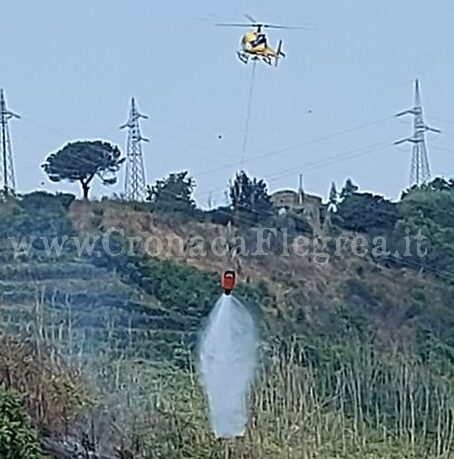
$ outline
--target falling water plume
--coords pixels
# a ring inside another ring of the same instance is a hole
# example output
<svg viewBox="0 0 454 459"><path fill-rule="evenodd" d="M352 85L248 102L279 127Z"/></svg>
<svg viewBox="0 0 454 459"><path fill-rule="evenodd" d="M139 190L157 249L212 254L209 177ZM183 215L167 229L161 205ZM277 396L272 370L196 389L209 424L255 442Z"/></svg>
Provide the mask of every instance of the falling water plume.
<svg viewBox="0 0 454 459"><path fill-rule="evenodd" d="M247 419L247 410L246 403L247 395L254 377L257 360L258 336L257 329L252 316L245 306L231 295L222 295L217 302L209 317L207 326L202 336L200 346L200 374L208 399L211 425L216 437L229 438L244 435Z"/></svg>

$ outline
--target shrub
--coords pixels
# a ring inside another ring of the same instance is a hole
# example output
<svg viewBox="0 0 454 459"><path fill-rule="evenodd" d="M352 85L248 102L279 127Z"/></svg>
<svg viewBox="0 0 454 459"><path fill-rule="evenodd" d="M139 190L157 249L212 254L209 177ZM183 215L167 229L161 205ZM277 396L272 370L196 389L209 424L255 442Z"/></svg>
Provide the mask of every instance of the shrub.
<svg viewBox="0 0 454 459"><path fill-rule="evenodd" d="M0 386L0 457L3 459L41 459L40 449L36 434L26 421L25 411L19 394L14 391L6 389L4 386Z"/></svg>

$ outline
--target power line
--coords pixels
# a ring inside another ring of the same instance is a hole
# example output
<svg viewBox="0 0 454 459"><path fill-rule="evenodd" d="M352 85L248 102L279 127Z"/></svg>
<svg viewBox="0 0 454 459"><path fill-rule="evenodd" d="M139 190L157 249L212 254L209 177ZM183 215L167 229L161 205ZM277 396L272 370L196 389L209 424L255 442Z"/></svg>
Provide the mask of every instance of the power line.
<svg viewBox="0 0 454 459"><path fill-rule="evenodd" d="M391 139L377 143L344 151L319 160L302 163L296 165L288 169L267 175L266 180L269 183L273 182L284 177L293 175L297 169L302 172L305 172L338 163L350 159L371 154L384 149L393 144ZM214 190L210 190L209 192L200 194L199 198L207 196L210 194L225 192L225 187ZM198 178L205 173L193 175L193 178ZM225 166L217 170L225 170L229 166ZM87 163L92 161L87 159ZM218 194L215 196L219 198Z"/></svg>
<svg viewBox="0 0 454 459"><path fill-rule="evenodd" d="M313 169L337 162L347 158L352 158L358 156L372 153L387 146L389 142L381 142L383 143L373 145L366 147L348 151L343 153L331 156L323 160L306 163L307 170ZM453 274L448 271L437 269L417 262L413 260L399 259L399 263L414 268L422 268L435 275L442 275L449 278L454 278ZM384 121L380 120L375 122L364 125L334 134L332 134L326 137L312 140L309 143L317 142L334 136L343 134L345 132L349 132L354 130ZM257 215L266 216L276 216L274 212L270 211L264 212L262 211L257 213ZM246 223L255 224L256 222L250 219L244 217L236 218ZM420 279L425 283L439 287L441 286L427 279ZM281 176L287 173L287 171L282 171L270 176ZM8 111L7 118L15 117L18 118L20 117ZM230 216L231 214L218 208L218 212L223 213ZM129 122L121 127L129 127ZM395 260L395 257L383 257L386 258ZM141 117L145 117L144 115L140 115ZM290 169L288 171L294 173Z"/></svg>
<svg viewBox="0 0 454 459"><path fill-rule="evenodd" d="M319 143L353 132L368 128L372 126L381 124L394 118L392 115L387 117L382 118L358 125L339 131L333 132L324 136L318 137L289 146L273 150L257 155L248 159L247 162L254 160L273 156L303 147ZM392 144L392 140L388 142L382 142L342 152L317 161L311 161L295 166L295 168L307 168L311 170L338 162L348 158L368 154L372 151L376 151ZM194 178L199 178L205 175L229 169L233 166L237 166L238 162L235 162L200 172L193 175ZM289 175L294 173L293 168L268 175L267 179L277 175ZM211 190L210 193L215 193L224 191L224 187L217 190ZM127 123L121 127L128 127ZM199 195L202 197L209 193Z"/></svg>
<svg viewBox="0 0 454 459"><path fill-rule="evenodd" d="M148 142L149 140L141 136L139 121L140 118L147 118L147 116L138 112L134 98L132 98L130 108L129 119L120 129L128 128L127 152L126 159L125 188L125 196L127 200L142 201L145 197L146 182L145 175L145 171L142 150L142 142Z"/></svg>
<svg viewBox="0 0 454 459"><path fill-rule="evenodd" d="M295 169L301 169L301 172L305 172L319 168L342 162L345 160L362 156L381 150L390 146L391 142L382 142L367 146L353 149L335 155L331 155L318 161L307 162L302 165L298 165L291 168L268 175L267 180L267 181L271 182L281 178L286 177L295 173ZM273 180L268 180L270 177Z"/></svg>
<svg viewBox="0 0 454 459"><path fill-rule="evenodd" d="M395 116L388 116L383 118L378 119L365 123L360 124L343 130L333 132L323 136L317 137L291 145L272 150L249 157L243 162L250 162L264 158L271 157L298 149L303 147L312 145L336 138L341 136L368 128L391 120ZM195 174L193 178L197 178L217 172L223 171L234 167L238 167L239 163L237 161L223 164L214 168L208 169ZM63 135L70 135L63 132L37 122L37 121L25 118L25 120L33 124L37 127L43 130L52 131L56 134ZM171 136L172 141L185 145L191 145L197 148L203 148L212 151L212 147L204 146L182 139L180 140L174 136ZM223 156L232 156L226 151L222 151ZM160 121L168 124L165 121ZM338 155L332 156L337 157Z"/></svg>
<svg viewBox="0 0 454 459"><path fill-rule="evenodd" d="M450 280L454 279L454 275L452 272L429 266L423 263L420 263L413 259L398 257L394 255L383 255L377 258L380 259L385 259L398 262L399 266L405 266L411 269L421 269L425 270L435 277L440 276ZM452 291L452 287L437 283L430 279L426 279L420 278L419 280L425 284L444 289L450 292ZM257 221L247 217L237 215L235 221L250 224L253 226L257 225ZM277 216L276 212L272 210L268 211L261 210L254 213L256 214L254 215L268 218ZM231 218L232 216L231 212L218 208L217 212ZM175 193L168 191L164 192L168 194L177 197ZM373 149L366 152L370 153L378 149Z"/></svg>
<svg viewBox="0 0 454 459"><path fill-rule="evenodd" d="M395 142L395 146L405 142L409 142L413 144L411 165L410 178L410 186L416 185L419 186L430 181L431 175L429 162L425 140L425 131L431 131L437 133L442 132L438 129L432 128L425 124L423 115L423 111L420 92L419 83L418 78L415 81L415 96L413 108L396 114L397 117L409 114L413 115L414 119L413 124L413 136Z"/></svg>
<svg viewBox="0 0 454 459"><path fill-rule="evenodd" d="M430 117L436 120L450 124L454 124L454 120L448 119L446 118L433 115L430 116Z"/></svg>
<svg viewBox="0 0 454 459"><path fill-rule="evenodd" d="M266 176L266 182L271 183L288 176L294 175L296 170L302 172L306 172L338 163L350 159L371 154L389 147L392 143L392 139L391 141L382 142L359 148L348 150L338 154L332 155L326 158L316 161L307 162L305 163L296 165L291 168L271 174ZM225 189L219 189L217 190L211 190L210 193L221 193ZM206 193L199 195L199 197L204 197ZM217 194L216 197L220 197L220 194ZM199 177L196 174L194 178Z"/></svg>
<svg viewBox="0 0 454 459"><path fill-rule="evenodd" d="M12 112L7 109L6 100L3 88L0 91L0 140L1 162L0 168L2 184L2 190L5 197L9 195L14 195L15 191L15 177L11 141L8 123L11 118L20 118L20 116Z"/></svg>
<svg viewBox="0 0 454 459"><path fill-rule="evenodd" d="M331 133L324 136L318 137L292 145L276 149L250 157L242 162L244 163L250 162L284 153L315 144L341 136L346 134L365 129L372 126L381 124L394 118L393 116L387 116L387 117L378 119L370 122L361 124L353 127ZM232 162L221 166L203 171L195 175L194 177L199 177L221 171L230 168L239 166L237 162Z"/></svg>

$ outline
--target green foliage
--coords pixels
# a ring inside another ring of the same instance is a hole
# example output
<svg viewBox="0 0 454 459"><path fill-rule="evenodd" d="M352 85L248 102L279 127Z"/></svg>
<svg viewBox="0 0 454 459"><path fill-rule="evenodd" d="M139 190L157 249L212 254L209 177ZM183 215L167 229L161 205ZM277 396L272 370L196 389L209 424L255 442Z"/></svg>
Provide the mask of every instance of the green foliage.
<svg viewBox="0 0 454 459"><path fill-rule="evenodd" d="M442 277L450 283L454 283L454 179L447 180L439 177L427 184L413 187L403 193L399 203L393 203L380 196L373 195L369 193L358 193L352 181L348 179L341 194L343 199L337 206L337 211L331 219L337 227L351 231L366 233L369 237L382 236L386 239L386 247L389 254L385 259L387 264L403 266L420 271L424 270L438 277Z"/></svg>
<svg viewBox="0 0 454 459"><path fill-rule="evenodd" d="M336 210L339 197L339 193L337 191L336 186L334 182L332 182L332 183L329 194L329 203L328 201L329 206L329 210L334 211L332 210Z"/></svg>
<svg viewBox="0 0 454 459"><path fill-rule="evenodd" d="M336 224L344 229L363 233L386 235L390 233L394 228L400 216L399 209L397 205L387 200L381 196L373 195L369 193L358 193L354 192L346 195L342 201L337 206L337 211L333 220Z"/></svg>
<svg viewBox="0 0 454 459"><path fill-rule="evenodd" d="M287 230L288 235L290 242L295 236L304 234L308 235L312 235L313 231L311 226L307 220L303 215L288 212L283 215L281 215L269 218L266 222L266 226L271 228L275 228L281 231Z"/></svg>
<svg viewBox="0 0 454 459"><path fill-rule="evenodd" d="M69 237L75 234L67 214L67 208L72 200L73 195L62 194L52 195L47 193L37 192L22 196L13 202L9 203L0 203L0 243L3 249L0 255L4 258L10 256L13 250L13 244L18 244L22 241L31 244L30 256L39 255L39 252L45 249L45 244L41 238L45 238L50 244L53 239L60 241L63 236Z"/></svg>
<svg viewBox="0 0 454 459"><path fill-rule="evenodd" d="M430 182L426 184L419 185L414 185L409 189L403 192L401 197L402 201L410 193L418 190L423 191L454 191L454 179L447 180L441 177L437 177Z"/></svg>
<svg viewBox="0 0 454 459"><path fill-rule="evenodd" d="M68 210L75 197L74 195L66 193L61 193L53 194L42 191L36 191L21 196L18 202L21 208L28 212L35 213L38 211L42 211L50 213L60 213Z"/></svg>
<svg viewBox="0 0 454 459"><path fill-rule="evenodd" d="M154 186L148 188L148 194L147 198L152 204L152 208L163 213L181 213L189 215L195 210L195 202L192 196L195 186L194 178L190 177L188 171L183 171L176 173L172 173L166 178L158 180Z"/></svg>
<svg viewBox="0 0 454 459"><path fill-rule="evenodd" d="M454 179L452 178L447 180L441 177L437 177L430 182L430 183L422 185L422 189L424 190L431 191L454 191Z"/></svg>
<svg viewBox="0 0 454 459"><path fill-rule="evenodd" d="M207 417L206 399L195 379L194 372L141 362L137 364L132 361L112 365L102 383L111 398L117 390L120 400L114 404L121 412L122 434L132 437L137 453L142 457L219 459L227 457L257 459L299 459L303 457L358 459L410 459L452 457L452 441L449 422L439 422L449 416L454 389L451 378L425 366L410 353L394 354L379 350L366 340L361 341L347 336L341 340L288 335L267 340L257 381L248 400L249 420L245 437L227 440L215 439L211 432Z"/></svg>
<svg viewBox="0 0 454 459"><path fill-rule="evenodd" d="M398 261L404 264L417 269L425 269L437 276L443 277L452 283L454 274L454 188L452 180L448 182L441 179L435 179L434 181L420 188L414 188L405 194L399 205L400 211L403 216L393 234L396 246L404 253L405 236L409 235L412 239L410 254L403 259ZM414 238L419 232L422 236L419 253Z"/></svg>
<svg viewBox="0 0 454 459"><path fill-rule="evenodd" d="M144 256L142 257L128 257L128 263L123 266L123 273L129 276L130 280L158 299L161 304L168 310L174 310L197 319L198 321L207 315L221 294L220 283L220 278L218 274L208 274L172 261L164 261ZM237 292L239 297L247 303L257 306L260 301L268 292L260 291L256 287L242 284L238 288Z"/></svg>
<svg viewBox="0 0 454 459"><path fill-rule="evenodd" d="M26 420L25 411L20 398L19 394L0 385L0 459L41 459L41 454L39 444L36 434L28 425Z"/></svg>
<svg viewBox="0 0 454 459"><path fill-rule="evenodd" d="M346 181L344 186L340 193L339 197L342 199L348 198L349 197L358 191L359 187L353 183L353 182L349 177Z"/></svg>
<svg viewBox="0 0 454 459"><path fill-rule="evenodd" d="M138 256L128 256L124 251L122 255L112 257L105 255L103 250L103 255L92 260L97 266L106 268L119 274L126 283L155 299L159 306L161 312L158 318L156 312L150 309L148 313L156 326L163 330L175 332L180 338L179 342L172 337L173 343L164 343L161 336L161 343L154 342L155 358L185 365L187 364L186 358L182 361L179 356L182 346L195 346L197 334L207 316L222 292L220 285L220 274L209 274L170 260L161 260L144 255ZM238 297L254 310L263 305L270 293L263 286L240 284L236 290ZM122 246L121 239L111 240L111 247L112 253L120 253Z"/></svg>
<svg viewBox="0 0 454 459"><path fill-rule="evenodd" d="M263 179L251 178L244 171L240 171L236 176L230 187L230 195L235 217L235 222L240 226L253 226L254 224L262 222L272 216L272 204L267 190L267 186Z"/></svg>
<svg viewBox="0 0 454 459"><path fill-rule="evenodd" d="M303 235L312 235L313 231L311 226L303 216L289 212L282 215L273 215L263 219L261 223L266 230L263 234L264 239L269 239L269 250L266 242L264 245L266 254L271 254L280 255L289 250L288 245L292 243L295 237ZM254 253L263 249L258 246L259 237L256 228L243 227L245 228L240 228L239 235L244 238L246 253Z"/></svg>
<svg viewBox="0 0 454 459"><path fill-rule="evenodd" d="M108 185L116 183L116 178L115 176L124 160L120 158L121 153L118 147L103 141L78 141L67 144L60 150L55 153L50 154L42 165L50 180L54 182L59 182L65 180L72 182L79 182L83 191L83 197L87 199L92 180L97 176L101 179L103 184Z"/></svg>
<svg viewBox="0 0 454 459"><path fill-rule="evenodd" d="M269 329L265 341L263 373L251 398L251 425L245 438L235 443L233 457L267 458L332 457L359 458L417 458L438 457L437 448L451 454L451 425L438 419L449 419L454 393L453 377L454 347L454 314L451 307L452 291L444 282L432 279L447 294L439 293L423 277L409 276L408 293L388 279L400 271L384 272L369 261L347 259L326 267L345 269L345 276L338 272L325 276L320 267L320 286L312 286L315 276L308 275L307 283L293 274L293 265L279 273L270 269L269 273L279 292L279 304L271 303L269 291L261 286L240 284L236 294L249 305L259 305ZM103 351L111 371L108 390L124 397L124 404L112 403L126 418L134 408L141 416L117 423L122 430L132 431L144 457L224 457L224 444L213 439L207 422L205 401L195 380L190 354L202 324L220 294L219 274L207 274L179 263L140 256L107 256L103 249L100 257L84 260L86 267L73 263L26 263L5 264L0 271L1 288L8 289L7 308L0 308L0 321L27 333L62 340L62 350L73 346L71 354L83 368L83 352ZM414 234L420 228L427 237L428 257L403 259L401 264L452 278L454 211L453 186L440 181L408 192L398 206L374 195L349 190L333 218L339 226L372 235L380 231L397 246L409 227ZM0 206L0 230L5 234L64 234L69 200L43 193L34 193ZM309 231L304 220L287 215L267 218L264 222L272 228L287 228L290 234ZM52 286L39 297L52 307L39 312L34 282L20 284L24 276ZM203 216L226 225L223 208ZM119 253L125 241L111 238L111 251ZM268 349L275 345L271 333L281 336L277 355ZM2 394L0 389L0 459L2 452ZM165 198L159 202L170 216L175 209ZM145 375L152 360L162 373ZM20 296L26 284L33 309ZM176 212L192 212L193 204L181 206L179 200ZM3 317L14 311L16 322L10 325ZM105 378L105 367L99 369L100 378ZM12 457L28 458L24 453ZM186 202L193 200L189 192Z"/></svg>
<svg viewBox="0 0 454 459"><path fill-rule="evenodd" d="M388 300L381 281L390 282L376 270L377 283L371 282L370 264L345 260L345 277L337 273L320 287L311 287L312 277L305 284L289 270L269 272L281 292L279 305L272 303L267 289L262 286L240 284L236 294L249 305L259 305L271 332L265 336L263 375L251 397L251 425L244 439L232 441L233 457L267 458L332 457L357 458L436 458L437 440L448 453L452 427L437 420L449 418L454 393L452 366L454 359L454 314L450 311L451 291L440 299L433 296L423 283L405 295ZM206 274L183 264L141 256L108 256L99 246L101 256L84 261L87 269L63 263L17 263L1 267L2 285L9 290L19 305L20 281L24 275L52 286L39 297L52 306L40 314L37 304L27 311L25 300L17 309L11 301L1 314L15 310L16 322L12 325L50 340L62 339L62 350L73 346L71 355L83 369L84 352L102 351L107 362L99 371L102 386L112 398L115 390L125 401L109 405L109 410L119 409L117 424L124 431L132 431L144 457L225 457L225 445L213 438L207 422L205 401L196 381L188 348L193 350L201 325L220 294L219 274ZM355 192L344 198L338 214L357 230L372 234L378 229L395 238L405 235L403 223L411 222L414 230L424 223L439 241L429 241L438 254L432 261L434 267L450 260L449 244L454 239L449 231L454 225L452 191L440 183L433 189L412 190L397 207L374 196ZM66 218L67 204L60 205L56 196L37 193L0 207L0 222L4 230L34 231L61 235L65 228L49 227ZM265 222L274 228L287 228L289 233L310 231L305 220L288 215L269 217ZM388 353L387 349L400 347L391 331L406 333L408 354ZM110 238L111 250L118 254L126 241ZM281 336L277 355L269 350L274 343L271 333ZM151 360L162 372L147 375ZM35 285L29 282L29 298L36 302ZM104 387L107 365L111 371L109 383ZM208 218L224 218L223 214L210 213ZM132 417L133 408L138 410L138 417ZM34 332L34 323L43 329ZM325 286L331 296L323 296ZM66 283L58 276L71 278ZM396 210L399 220L395 226Z"/></svg>
<svg viewBox="0 0 454 459"><path fill-rule="evenodd" d="M232 220L233 216L233 212L231 206L221 206L221 207L204 212L204 221L220 225L225 226Z"/></svg>

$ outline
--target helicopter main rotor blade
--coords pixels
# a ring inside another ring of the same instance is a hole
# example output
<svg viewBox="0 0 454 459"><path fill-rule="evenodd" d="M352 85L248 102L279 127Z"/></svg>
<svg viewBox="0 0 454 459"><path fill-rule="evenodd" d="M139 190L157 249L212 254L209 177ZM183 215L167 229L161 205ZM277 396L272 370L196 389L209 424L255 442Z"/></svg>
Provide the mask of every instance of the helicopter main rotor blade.
<svg viewBox="0 0 454 459"><path fill-rule="evenodd" d="M245 16L250 22L254 24L258 24L258 21L250 15L249 14L245 14Z"/></svg>
<svg viewBox="0 0 454 459"><path fill-rule="evenodd" d="M215 26L230 27L254 28L261 29L271 29L292 30L309 30L314 27L313 23L306 26L296 26L278 25L254 22L252 23L216 23Z"/></svg>
<svg viewBox="0 0 454 459"><path fill-rule="evenodd" d="M298 26L293 26L279 25L267 24L263 24L262 27L268 29L276 29L295 30L306 30L307 28L308 27Z"/></svg>
<svg viewBox="0 0 454 459"><path fill-rule="evenodd" d="M236 27L249 28L253 25L249 24L231 23L216 23L215 26L228 27Z"/></svg>

